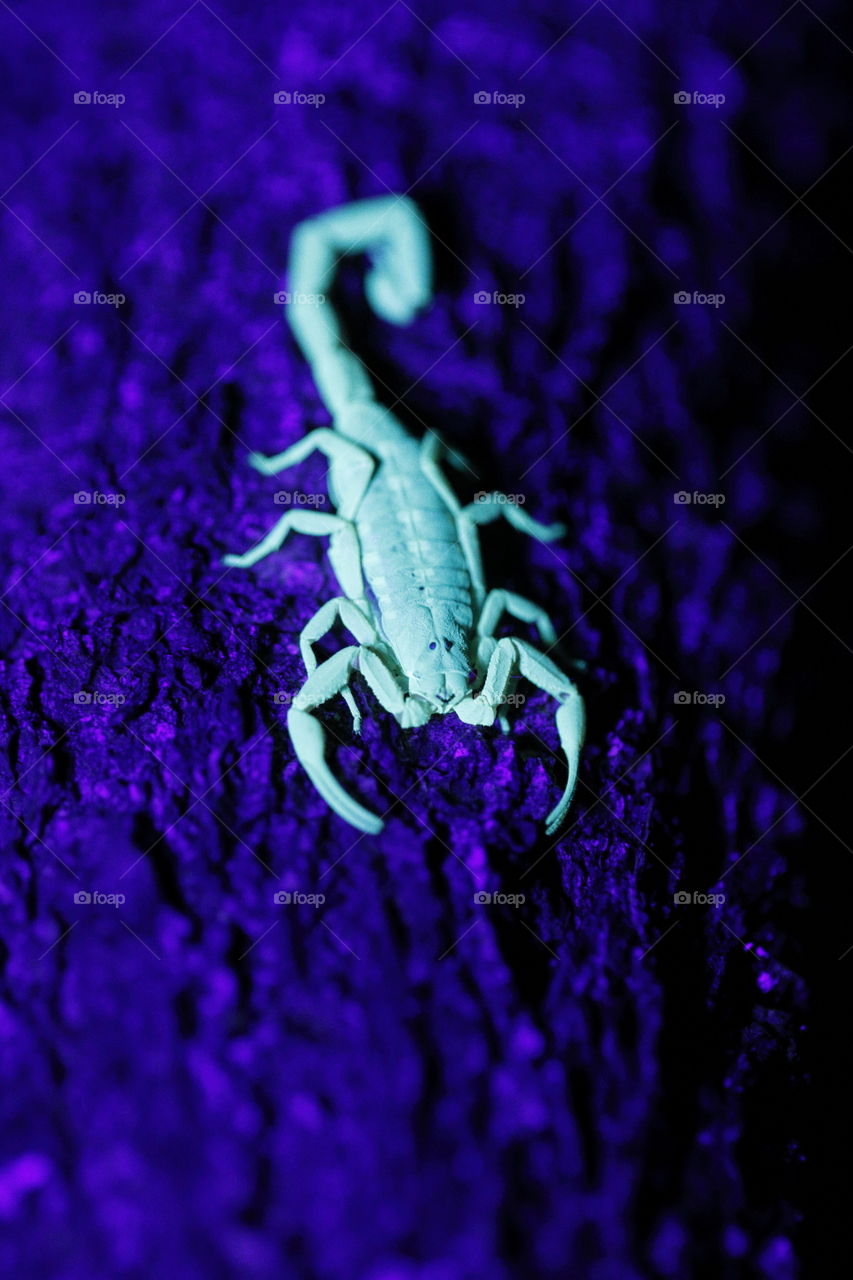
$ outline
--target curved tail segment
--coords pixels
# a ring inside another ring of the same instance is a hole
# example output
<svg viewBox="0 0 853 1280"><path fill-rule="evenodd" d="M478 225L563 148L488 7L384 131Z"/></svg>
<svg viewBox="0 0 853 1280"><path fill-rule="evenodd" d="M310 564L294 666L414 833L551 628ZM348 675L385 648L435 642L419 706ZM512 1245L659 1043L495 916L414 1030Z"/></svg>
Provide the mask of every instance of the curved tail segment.
<svg viewBox="0 0 853 1280"><path fill-rule="evenodd" d="M320 394L333 417L357 403L377 403L368 371L346 344L338 317L328 299L340 261L346 256L365 253L371 261L364 284L367 298L378 317L397 325L409 324L432 297L432 264L428 230L415 204L406 197L389 196L347 204L299 224L292 236L288 269L290 296L287 315L296 338L311 367Z"/></svg>

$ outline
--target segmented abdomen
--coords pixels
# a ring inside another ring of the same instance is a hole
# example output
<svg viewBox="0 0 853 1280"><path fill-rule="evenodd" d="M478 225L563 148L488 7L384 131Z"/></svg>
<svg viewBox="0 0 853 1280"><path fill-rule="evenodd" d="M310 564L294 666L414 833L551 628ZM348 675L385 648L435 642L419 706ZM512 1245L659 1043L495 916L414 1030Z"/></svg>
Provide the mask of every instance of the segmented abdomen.
<svg viewBox="0 0 853 1280"><path fill-rule="evenodd" d="M356 519L365 577L379 608L382 630L392 640L396 621L414 606L451 609L460 627L469 630L473 622L472 591L467 564L458 537L455 518L422 471L416 459L406 465L385 461L380 467L363 500Z"/></svg>

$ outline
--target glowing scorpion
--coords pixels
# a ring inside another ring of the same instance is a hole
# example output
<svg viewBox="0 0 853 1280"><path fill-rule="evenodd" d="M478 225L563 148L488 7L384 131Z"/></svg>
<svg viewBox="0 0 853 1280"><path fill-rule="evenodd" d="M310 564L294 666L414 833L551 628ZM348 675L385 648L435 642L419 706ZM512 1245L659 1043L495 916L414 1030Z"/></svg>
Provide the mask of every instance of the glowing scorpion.
<svg viewBox="0 0 853 1280"><path fill-rule="evenodd" d="M249 463L264 475L275 475L318 450L329 460L329 490L335 513L291 507L259 543L244 554L223 557L228 566L247 568L279 549L290 532L330 537L329 556L342 594L324 603L301 631L300 646L308 677L289 707L288 727L297 757L327 804L351 825L370 834L381 830L384 822L344 791L325 761L325 730L312 712L338 694L344 696L358 734L361 717L349 685L357 671L382 707L404 728L424 725L433 715L453 712L468 725L492 725L499 714L510 681L523 677L557 699L556 726L569 769L565 790L547 818L547 834L554 834L567 813L575 785L584 730L584 702L571 680L545 655L523 639L494 636L503 614L536 626L546 646L557 643L553 625L543 608L504 588L486 592L476 526L503 516L520 531L545 542L561 536L563 525L542 526L499 493L462 507L439 467L442 458L459 467L461 460L433 431L417 442L376 398L365 367L344 342L341 326L327 299L341 258L363 252L371 259L364 287L373 310L387 322L406 325L431 298L431 254L427 229L414 203L402 196L349 203L299 224L291 241L287 314L334 424L316 429L276 456L250 454ZM312 647L340 621L356 640L319 664Z"/></svg>

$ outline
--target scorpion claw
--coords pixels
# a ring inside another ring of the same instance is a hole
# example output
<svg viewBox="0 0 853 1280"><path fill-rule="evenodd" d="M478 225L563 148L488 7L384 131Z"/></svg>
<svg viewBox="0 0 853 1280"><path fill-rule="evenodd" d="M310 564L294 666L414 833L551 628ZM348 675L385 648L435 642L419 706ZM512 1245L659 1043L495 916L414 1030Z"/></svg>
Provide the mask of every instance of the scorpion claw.
<svg viewBox="0 0 853 1280"><path fill-rule="evenodd" d="M459 702L454 709L458 718L466 724L485 726L492 725L495 720L495 709L479 696L466 698Z"/></svg>
<svg viewBox="0 0 853 1280"><path fill-rule="evenodd" d="M351 825L368 834L378 834L384 827L383 821L353 799L333 776L325 761L325 736L321 723L308 713L292 706L288 714L288 727L297 757L317 790L329 806L341 817Z"/></svg>
<svg viewBox="0 0 853 1280"><path fill-rule="evenodd" d="M546 821L546 831L549 836L554 835L562 824L571 803L577 780L580 751L583 742L585 725L584 706L580 696L576 694L559 706L556 717L557 727L561 745L568 763L568 777L562 797L548 815Z"/></svg>

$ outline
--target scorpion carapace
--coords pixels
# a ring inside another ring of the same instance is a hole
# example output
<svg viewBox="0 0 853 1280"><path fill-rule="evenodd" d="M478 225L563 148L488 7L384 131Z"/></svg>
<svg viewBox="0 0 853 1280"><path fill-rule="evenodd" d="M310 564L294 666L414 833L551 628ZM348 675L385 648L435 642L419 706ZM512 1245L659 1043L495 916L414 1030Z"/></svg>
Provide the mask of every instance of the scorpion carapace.
<svg viewBox="0 0 853 1280"><path fill-rule="evenodd" d="M404 727L422 726L434 715L452 712L469 725L507 724L500 712L510 683L521 676L557 699L556 726L569 769L565 790L545 822L553 835L567 814L575 784L584 730L584 703L573 683L548 656L523 639L494 636L503 614L536 627L546 646L556 645L556 634L546 611L523 597L502 588L485 591L477 527L502 516L522 532L546 542L563 534L563 525L543 526L498 493L462 507L439 466L442 460L459 467L462 459L431 430L418 442L376 398L367 370L346 344L338 318L327 299L341 258L363 252L370 257L365 293L376 314L391 323L407 324L431 298L431 254L428 232L419 211L409 198L392 196L344 205L301 223L293 233L289 262L288 318L333 420L333 428L318 428L276 456L250 454L249 463L265 475L278 474L319 449L328 459L328 490L336 512L289 508L260 543L244 554L225 556L225 564L246 569L280 548L290 532L329 536L329 557L342 593L322 605L301 632L300 646L308 677L291 704L287 724L298 759L329 806L355 828L376 834L384 822L344 791L325 761L325 731L313 712L340 693L347 702L357 734L361 717L349 685L357 671L382 707ZM313 647L339 620L356 640L319 665Z"/></svg>

